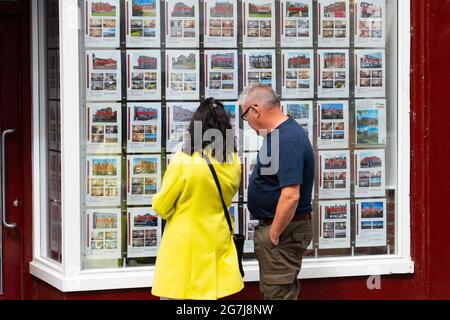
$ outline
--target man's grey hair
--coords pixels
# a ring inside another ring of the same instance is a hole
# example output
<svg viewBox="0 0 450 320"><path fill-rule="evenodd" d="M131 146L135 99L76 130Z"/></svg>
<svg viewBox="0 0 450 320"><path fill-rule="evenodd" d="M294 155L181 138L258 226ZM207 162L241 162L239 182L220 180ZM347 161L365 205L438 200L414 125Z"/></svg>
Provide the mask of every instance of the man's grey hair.
<svg viewBox="0 0 450 320"><path fill-rule="evenodd" d="M275 107L280 107L280 100L277 94L271 86L260 84L254 84L244 89L239 98L239 105L243 106L244 102L246 101L249 96L252 97L252 103L260 105L266 108L271 109Z"/></svg>

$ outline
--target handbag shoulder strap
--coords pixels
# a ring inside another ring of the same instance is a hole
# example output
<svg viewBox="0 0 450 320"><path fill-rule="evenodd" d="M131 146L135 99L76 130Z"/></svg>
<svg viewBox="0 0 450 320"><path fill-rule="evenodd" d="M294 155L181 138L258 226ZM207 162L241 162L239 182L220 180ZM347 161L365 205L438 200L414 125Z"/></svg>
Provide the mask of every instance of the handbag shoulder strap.
<svg viewBox="0 0 450 320"><path fill-rule="evenodd" d="M231 222L230 215L224 200L223 197L222 191L219 180L213 165L207 155L203 154L203 156L207 163L211 172L220 195L221 200L223 209L229 228L231 234L233 234L233 230Z"/></svg>

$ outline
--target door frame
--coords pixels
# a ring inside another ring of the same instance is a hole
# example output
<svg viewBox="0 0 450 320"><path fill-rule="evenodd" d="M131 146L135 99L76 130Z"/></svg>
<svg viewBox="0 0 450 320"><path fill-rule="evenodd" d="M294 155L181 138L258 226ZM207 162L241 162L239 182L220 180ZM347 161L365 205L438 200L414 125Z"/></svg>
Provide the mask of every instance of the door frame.
<svg viewBox="0 0 450 320"><path fill-rule="evenodd" d="M22 135L22 161L23 165L21 170L22 178L22 197L21 201L22 217L21 243L20 276L21 281L20 286L20 297L8 297L7 291L0 299L25 299L27 293L31 293L31 278L28 265L32 258L32 192L33 188L32 183L32 137L31 133L32 105L31 60L32 59L31 44L32 25L31 18L31 0L20 0L16 2L0 2L0 13L6 15L21 15L21 26L23 31L23 35L21 39L21 47L22 63L20 71L22 75L22 104L19 112L21 115ZM4 266L7 261L3 261Z"/></svg>

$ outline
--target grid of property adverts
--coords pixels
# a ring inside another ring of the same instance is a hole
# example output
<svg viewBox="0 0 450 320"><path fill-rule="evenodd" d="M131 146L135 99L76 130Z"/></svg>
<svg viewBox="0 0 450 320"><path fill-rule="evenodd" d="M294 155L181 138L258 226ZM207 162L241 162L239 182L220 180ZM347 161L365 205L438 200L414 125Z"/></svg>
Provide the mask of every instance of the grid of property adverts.
<svg viewBox="0 0 450 320"><path fill-rule="evenodd" d="M395 36L396 16L387 12L396 10L396 1L392 0L157 0L85 0L80 3L83 9L82 63L84 150L82 161L84 173L82 225L84 268L123 267L153 265L164 230L163 222L152 209L152 198L159 190L165 170L172 156L184 143L186 129L200 101L211 96L223 101L237 135L243 167L242 186L233 200L232 210L237 231L245 233L245 258L254 260L253 233L258 221L253 219L246 205L248 184L262 140L239 116L238 95L248 85L260 83L272 86L282 99L282 110L302 126L313 145L316 159L316 172L314 188L314 239L305 255L312 259L333 256L382 255L395 253L396 228L395 224L396 112L396 71L392 54L397 45Z"/></svg>

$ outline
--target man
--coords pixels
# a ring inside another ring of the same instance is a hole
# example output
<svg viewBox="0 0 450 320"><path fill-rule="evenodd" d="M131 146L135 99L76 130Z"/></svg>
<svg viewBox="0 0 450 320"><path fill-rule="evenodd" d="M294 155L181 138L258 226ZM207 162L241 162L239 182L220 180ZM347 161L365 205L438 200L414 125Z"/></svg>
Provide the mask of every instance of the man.
<svg viewBox="0 0 450 320"><path fill-rule="evenodd" d="M314 177L314 158L312 146L304 130L296 121L282 113L279 98L270 86L258 84L246 89L242 94L239 102L242 108L242 117L259 135L264 136L263 145L258 155L257 162L250 179L248 190L248 208L254 219L261 221L256 228L254 238L255 252L260 268L260 289L262 298L269 300L281 299L292 300L298 299L300 288L298 277L301 266L303 253L312 240L312 226L311 222L312 202L312 192Z"/></svg>

